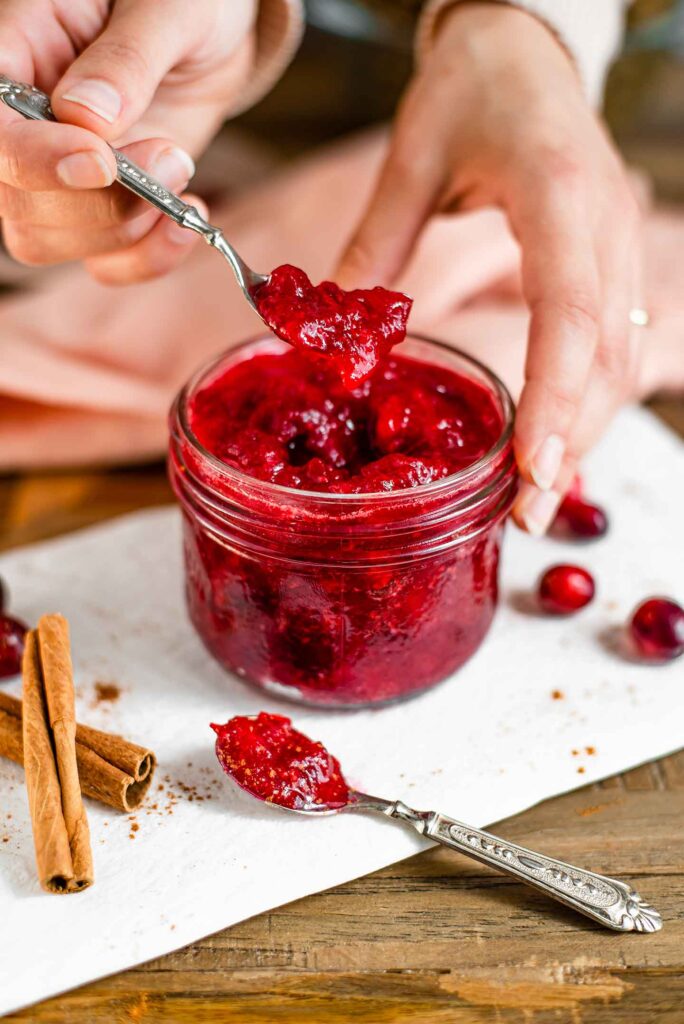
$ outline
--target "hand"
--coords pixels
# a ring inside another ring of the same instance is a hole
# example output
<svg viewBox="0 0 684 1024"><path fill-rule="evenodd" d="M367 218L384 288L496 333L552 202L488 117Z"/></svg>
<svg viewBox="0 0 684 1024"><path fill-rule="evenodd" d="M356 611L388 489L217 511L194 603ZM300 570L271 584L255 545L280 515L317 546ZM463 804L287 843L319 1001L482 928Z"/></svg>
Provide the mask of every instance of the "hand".
<svg viewBox="0 0 684 1024"><path fill-rule="evenodd" d="M191 154L199 153L219 126L249 59L249 34L256 0L113 0L0 0L0 71L11 78L33 84L51 94L53 110L61 123L29 122L0 104L0 206L5 244L13 258L33 266L82 259L96 278L109 283L123 283L155 276L171 269L187 255L198 236L177 226L118 185L107 189L115 180L116 164L107 142L120 148L174 192L183 191L195 170Z"/></svg>
<svg viewBox="0 0 684 1024"><path fill-rule="evenodd" d="M636 331L630 330L629 310L639 304L638 213L621 162L584 98L570 59L548 29L531 15L503 4L464 2L447 9L426 66L414 77L400 108L389 152L370 204L342 259L337 279L347 286L391 282L405 265L430 214L493 205L502 207L521 246L523 291L531 314L524 385L516 418L515 450L523 481L514 512L517 523L533 533L544 533L575 472L579 459L598 437L618 405L630 391L637 371Z"/></svg>

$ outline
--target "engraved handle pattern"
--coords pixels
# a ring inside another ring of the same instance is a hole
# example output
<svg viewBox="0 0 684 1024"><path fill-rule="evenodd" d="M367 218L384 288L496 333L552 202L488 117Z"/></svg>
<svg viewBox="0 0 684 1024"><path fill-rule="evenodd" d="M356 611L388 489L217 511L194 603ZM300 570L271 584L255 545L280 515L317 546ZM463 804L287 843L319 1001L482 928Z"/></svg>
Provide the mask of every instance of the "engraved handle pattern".
<svg viewBox="0 0 684 1024"><path fill-rule="evenodd" d="M537 853L439 814L430 814L426 816L419 815L424 834L446 846L456 849L470 857L487 864L540 890L587 916L614 930L623 931L656 932L662 927L662 920L658 912L641 898L638 893L626 883L585 870ZM405 812L395 815L407 819ZM418 819L413 824L418 828Z"/></svg>
<svg viewBox="0 0 684 1024"><path fill-rule="evenodd" d="M167 189L159 182L118 150L113 149L117 165L117 179L130 190L154 205L168 215L178 223L184 226L192 227L191 223L186 223L188 212L192 209L198 218L198 211L181 200L178 196Z"/></svg>
<svg viewBox="0 0 684 1024"><path fill-rule="evenodd" d="M199 232L207 237L217 231L202 219L195 207L185 203L118 150L113 149L117 165L117 177L121 184L149 202L183 226ZM31 120L56 121L48 96L33 86L13 81L0 74L0 97L6 105Z"/></svg>

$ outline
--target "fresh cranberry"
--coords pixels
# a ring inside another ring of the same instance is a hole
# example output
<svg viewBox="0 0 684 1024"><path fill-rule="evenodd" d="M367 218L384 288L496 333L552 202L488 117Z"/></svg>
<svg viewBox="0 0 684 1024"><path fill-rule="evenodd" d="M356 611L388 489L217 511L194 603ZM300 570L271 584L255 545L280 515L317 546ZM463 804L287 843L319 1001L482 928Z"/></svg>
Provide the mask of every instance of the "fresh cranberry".
<svg viewBox="0 0 684 1024"><path fill-rule="evenodd" d="M630 634L639 653L645 658L661 660L673 659L684 653L684 609L677 603L667 598L653 597L640 604L633 613L629 626Z"/></svg>
<svg viewBox="0 0 684 1024"><path fill-rule="evenodd" d="M0 679L8 678L19 673L21 669L21 663L24 647L24 640L27 628L23 623L12 617L2 614L0 618Z"/></svg>
<svg viewBox="0 0 684 1024"><path fill-rule="evenodd" d="M404 340L412 300L403 294L376 287L369 290L345 291L332 282L325 281L315 287L301 269L290 265L284 265L275 269L256 293L255 300L260 315L277 336L302 350L313 359L325 359L334 369L347 387L352 388L368 377L393 346Z"/></svg>
<svg viewBox="0 0 684 1024"><path fill-rule="evenodd" d="M556 515L555 526L560 533L568 534L575 538L587 540L600 538L605 535L608 529L608 519L604 510L599 506L589 502L580 497L569 493L562 502Z"/></svg>
<svg viewBox="0 0 684 1024"><path fill-rule="evenodd" d="M345 805L349 799L349 788L342 774L339 763L320 742L315 742L293 728L290 719L283 716L262 712L253 717L237 716L223 725L211 724L217 735L216 746L217 757L224 771L243 788L259 799L295 809L303 809L317 804L335 808Z"/></svg>
<svg viewBox="0 0 684 1024"><path fill-rule="evenodd" d="M584 569L577 566L561 564L547 569L540 579L538 586L538 595L540 604L544 611L553 614L569 614L577 611L585 606L594 598L595 586L592 576Z"/></svg>

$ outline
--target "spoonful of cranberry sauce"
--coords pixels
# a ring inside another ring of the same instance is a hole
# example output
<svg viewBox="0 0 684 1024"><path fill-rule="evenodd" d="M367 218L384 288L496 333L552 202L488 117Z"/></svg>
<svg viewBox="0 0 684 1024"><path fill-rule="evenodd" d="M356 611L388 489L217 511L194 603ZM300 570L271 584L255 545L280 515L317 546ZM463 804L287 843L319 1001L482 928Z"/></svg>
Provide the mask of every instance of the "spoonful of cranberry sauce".
<svg viewBox="0 0 684 1024"><path fill-rule="evenodd" d="M350 810L377 812L395 820L410 824L420 834L531 886L615 931L656 932L663 926L661 916L629 884L552 859L436 812L415 810L403 803L370 796L351 788L344 777L339 762L320 742L312 740L294 728L288 717L262 712L257 715L234 717L223 725L211 724L217 735L216 753L223 770L240 787L258 799L299 813L322 816Z"/></svg>
<svg viewBox="0 0 684 1024"><path fill-rule="evenodd" d="M333 282L325 281L314 287L302 269L289 265L283 265L276 268L265 282L254 290L253 297L256 308L262 318L275 334L313 358L324 359L338 374L345 386L351 389L368 377L390 349L404 339L412 300L403 294L378 287L345 291Z"/></svg>
<svg viewBox="0 0 684 1024"><path fill-rule="evenodd" d="M233 718L224 725L210 725L217 735L216 753L223 770L242 788L259 799L293 810L310 812L319 808L325 811L341 809L349 802L350 790L342 774L339 763L320 742L313 741L293 728L290 720L283 716L261 712L255 717L242 716Z"/></svg>

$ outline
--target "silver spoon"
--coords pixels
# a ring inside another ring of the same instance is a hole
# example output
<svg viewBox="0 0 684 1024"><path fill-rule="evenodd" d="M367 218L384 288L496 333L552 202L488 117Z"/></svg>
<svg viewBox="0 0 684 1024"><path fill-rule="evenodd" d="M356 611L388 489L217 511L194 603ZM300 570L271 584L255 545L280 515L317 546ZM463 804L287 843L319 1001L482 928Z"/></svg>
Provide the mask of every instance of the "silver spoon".
<svg viewBox="0 0 684 1024"><path fill-rule="evenodd" d="M206 221L195 207L184 202L118 150L113 149L117 165L117 181L168 216L178 224L203 236L207 243L217 249L229 263L240 287L249 304L259 313L254 300L256 290L268 280L268 275L258 274L250 268L228 242L219 228ZM15 82L0 73L0 98L6 105L26 118L32 120L56 121L48 96L33 86Z"/></svg>
<svg viewBox="0 0 684 1024"><path fill-rule="evenodd" d="M662 928L662 917L633 888L624 882L588 871L535 852L436 812L415 810L400 801L392 802L350 789L348 802L342 806L316 805L295 809L287 807L282 808L311 816L323 816L348 811L369 811L383 814L392 819L408 823L424 836L540 890L553 898L610 929L622 932L656 932Z"/></svg>

